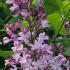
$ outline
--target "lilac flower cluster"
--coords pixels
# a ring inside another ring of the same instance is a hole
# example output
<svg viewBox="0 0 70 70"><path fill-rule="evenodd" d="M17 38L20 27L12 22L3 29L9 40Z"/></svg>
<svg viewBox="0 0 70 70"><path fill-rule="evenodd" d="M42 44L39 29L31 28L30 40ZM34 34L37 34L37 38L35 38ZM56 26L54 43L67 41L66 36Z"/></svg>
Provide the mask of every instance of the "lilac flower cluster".
<svg viewBox="0 0 70 70"><path fill-rule="evenodd" d="M61 53L60 53L57 55L54 54L53 47L51 44L45 43L46 40L46 43L49 39L49 36L44 32L39 33L38 37L35 36L36 32L35 32L40 27L44 28L49 27L48 22L46 19L46 14L42 5L43 4L38 3L37 6L33 7L32 6L31 0L7 0L6 2L7 4L11 4L12 5L10 9L11 9L11 11L18 13L16 14L21 14L21 16L22 16L24 20L29 21L28 23L30 24L29 16L32 16L33 17L34 25L34 29L32 31L29 27L23 28L20 20L19 20L14 24L9 24L6 26L7 34L9 35L9 39L8 37L4 37L3 39L3 43L5 44L11 41L13 41L13 46L15 46L11 48L13 52L12 56L9 59L5 60L5 64L8 69L9 67L9 70L64 70L63 68L67 61L66 57ZM38 24L41 23L40 25ZM35 28L35 30L34 32L34 30Z"/></svg>
<svg viewBox="0 0 70 70"><path fill-rule="evenodd" d="M24 8L27 8L28 4L28 0L7 0L6 2L7 4L11 4L12 5L10 9L12 11L14 11L20 14L25 17L29 17L27 16L29 15L27 10ZM27 7L24 7L25 6Z"/></svg>
<svg viewBox="0 0 70 70"><path fill-rule="evenodd" d="M8 38L7 38L6 42L7 40L12 41L13 39L14 44L13 42L14 47L10 48L13 50L13 54L12 57L6 60L4 61L6 61L5 65L7 66L11 66L10 70L18 70L16 69L20 68L20 70L50 70L48 69L53 70L62 70L62 67L61 66L66 63L66 57L65 57L60 53L56 56L55 56L53 51L51 50L53 49L51 45L49 44L47 44L43 41L45 40L49 40L49 38L44 32L39 34L39 38L38 36L37 39L33 42L35 43L30 43L29 39L31 34L30 33L29 31L26 31L26 33L22 31L20 32L17 33L19 34L14 34L12 31L10 35L11 39L11 40ZM23 46L26 44L28 46L30 46L30 49L29 49ZM10 25L7 27L8 31L10 31L10 29L8 29ZM17 67L17 65L20 65L20 67ZM5 41L4 43L6 43Z"/></svg>

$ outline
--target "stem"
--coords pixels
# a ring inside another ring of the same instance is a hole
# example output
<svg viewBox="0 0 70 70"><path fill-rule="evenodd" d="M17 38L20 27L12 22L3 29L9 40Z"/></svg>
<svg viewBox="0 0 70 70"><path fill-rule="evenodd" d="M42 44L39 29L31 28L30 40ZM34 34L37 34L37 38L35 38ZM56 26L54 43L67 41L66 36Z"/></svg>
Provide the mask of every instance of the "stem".
<svg viewBox="0 0 70 70"><path fill-rule="evenodd" d="M32 28L31 24L29 24L30 26L31 38L31 42L33 40L32 31L31 26Z"/></svg>
<svg viewBox="0 0 70 70"><path fill-rule="evenodd" d="M32 31L32 27L30 19L29 20L29 27L31 34L31 41L33 41Z"/></svg>
<svg viewBox="0 0 70 70"><path fill-rule="evenodd" d="M62 23L56 33L55 33L53 37L53 41L54 43L56 39L58 34L59 34L60 31L63 25L65 20L66 20L66 18L68 15L70 11L70 9L69 9L64 19L62 17Z"/></svg>

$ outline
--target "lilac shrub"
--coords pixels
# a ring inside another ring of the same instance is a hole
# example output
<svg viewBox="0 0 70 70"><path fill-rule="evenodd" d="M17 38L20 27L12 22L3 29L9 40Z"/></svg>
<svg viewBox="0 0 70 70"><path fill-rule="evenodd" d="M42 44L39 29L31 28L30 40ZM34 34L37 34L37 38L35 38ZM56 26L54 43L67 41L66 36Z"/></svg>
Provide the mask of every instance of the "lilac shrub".
<svg viewBox="0 0 70 70"><path fill-rule="evenodd" d="M36 5L34 5L32 4L32 0L6 0L6 3L11 5L10 9L11 11L16 13L22 16L22 19L27 21L28 22L28 26L27 27L23 27L22 24L21 20L19 19L17 20L15 24L7 24L6 28L7 32L8 36L9 34L9 39L8 37L4 37L3 39L3 43L5 44L11 41L13 42L13 47L11 48L13 52L12 56L8 59L5 60L5 65L7 70L9 69L10 70L64 70L64 67L66 67L65 65L67 62L67 60L65 56L60 52L56 55L54 53L54 46L53 48L52 44L49 44L47 43L49 39L49 36L43 31L44 32L39 32L38 36L37 33L38 29L42 29L42 30L49 27L48 21L46 19L46 13L43 6L43 0L41 0L37 1ZM32 20L30 20L30 17L32 17Z"/></svg>

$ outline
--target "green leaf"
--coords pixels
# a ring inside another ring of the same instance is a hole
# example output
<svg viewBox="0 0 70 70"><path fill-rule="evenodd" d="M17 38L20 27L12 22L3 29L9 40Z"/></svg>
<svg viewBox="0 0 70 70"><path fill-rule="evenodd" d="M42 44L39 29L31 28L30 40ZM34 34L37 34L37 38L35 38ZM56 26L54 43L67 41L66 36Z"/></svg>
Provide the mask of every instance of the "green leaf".
<svg viewBox="0 0 70 70"><path fill-rule="evenodd" d="M6 24L4 21L10 13L9 12L9 8L7 4L3 2L3 0L2 1L0 0L0 18L2 21L1 23L0 21L1 24L0 25L3 25L3 27L5 23ZM4 1L5 1L6 0L4 0Z"/></svg>
<svg viewBox="0 0 70 70"><path fill-rule="evenodd" d="M0 2L5 2L5 0L0 0Z"/></svg>
<svg viewBox="0 0 70 70"><path fill-rule="evenodd" d="M67 12L70 8L70 1L64 1L63 3L63 7L65 7L61 10L63 10L64 16L65 16ZM68 17L67 15L67 20L70 20L70 11Z"/></svg>
<svg viewBox="0 0 70 70"><path fill-rule="evenodd" d="M32 3L32 5L35 5L36 4L36 0L33 0Z"/></svg>
<svg viewBox="0 0 70 70"><path fill-rule="evenodd" d="M59 39L55 40L62 43L62 44L66 43L70 43L70 38L66 38L62 39Z"/></svg>
<svg viewBox="0 0 70 70"><path fill-rule="evenodd" d="M57 4L61 10L62 6L63 8L62 4L63 6L63 1L61 0L56 0Z"/></svg>
<svg viewBox="0 0 70 70"><path fill-rule="evenodd" d="M6 23L15 23L19 18L20 20L20 16L17 14L11 16L14 16Z"/></svg>
<svg viewBox="0 0 70 70"><path fill-rule="evenodd" d="M0 56L0 70L4 70L3 67L4 69L5 62L5 58L4 58Z"/></svg>
<svg viewBox="0 0 70 70"><path fill-rule="evenodd" d="M0 2L0 8L2 8L6 10L7 9L7 5L4 3Z"/></svg>
<svg viewBox="0 0 70 70"><path fill-rule="evenodd" d="M1 57L8 58L12 53L12 51L0 51L0 55Z"/></svg>
<svg viewBox="0 0 70 70"><path fill-rule="evenodd" d="M50 14L54 12L59 10L60 9L58 5L56 0L44 0L44 7L47 13Z"/></svg>
<svg viewBox="0 0 70 70"><path fill-rule="evenodd" d="M53 12L55 13L50 14L47 16L47 20L51 22L50 23L55 32L58 30L61 24L60 20L61 22L61 17L59 13L57 12ZM65 30L64 26L63 26L60 32L60 34L65 34Z"/></svg>
<svg viewBox="0 0 70 70"><path fill-rule="evenodd" d="M70 56L70 43L65 43L64 46L65 48L64 55Z"/></svg>
<svg viewBox="0 0 70 70"><path fill-rule="evenodd" d="M68 0L45 0L44 3L44 7L47 13L50 14L54 13L55 12L59 12L60 15L64 17L69 9L70 9L70 1ZM69 16L66 18L70 20L70 16Z"/></svg>
<svg viewBox="0 0 70 70"><path fill-rule="evenodd" d="M65 16L67 12L70 8L70 1L66 0L62 1L63 0L57 0L57 3L60 8L60 9L59 13L64 16ZM66 19L68 19L67 17ZM68 16L69 18L69 15Z"/></svg>

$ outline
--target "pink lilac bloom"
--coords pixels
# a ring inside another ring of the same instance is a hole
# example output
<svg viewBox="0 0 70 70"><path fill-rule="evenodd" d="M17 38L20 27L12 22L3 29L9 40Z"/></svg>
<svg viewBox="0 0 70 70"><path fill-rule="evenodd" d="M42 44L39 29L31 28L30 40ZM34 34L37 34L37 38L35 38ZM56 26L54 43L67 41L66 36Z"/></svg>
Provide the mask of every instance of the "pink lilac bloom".
<svg viewBox="0 0 70 70"><path fill-rule="evenodd" d="M6 30L8 35L11 35L9 36L13 35L14 27L14 25L12 24L8 25L7 24Z"/></svg>
<svg viewBox="0 0 70 70"><path fill-rule="evenodd" d="M15 12L19 14L24 18L22 19L27 19L29 16L29 12L25 9L18 10L20 9L16 10Z"/></svg>
<svg viewBox="0 0 70 70"><path fill-rule="evenodd" d="M22 9L22 10L18 12L25 18L27 18L29 16L29 12L25 9Z"/></svg>
<svg viewBox="0 0 70 70"><path fill-rule="evenodd" d="M14 29L14 24L12 23L8 25L7 24L7 29L13 31L14 31L15 27Z"/></svg>
<svg viewBox="0 0 70 70"><path fill-rule="evenodd" d="M12 34L13 36L13 32L11 30L7 29L7 34L11 36Z"/></svg>
<svg viewBox="0 0 70 70"><path fill-rule="evenodd" d="M6 3L9 4L13 3L15 1L13 0L6 0Z"/></svg>
<svg viewBox="0 0 70 70"><path fill-rule="evenodd" d="M22 44L18 47L19 46L15 47L17 46L10 48L14 51L12 52L18 52L23 51L23 44Z"/></svg>
<svg viewBox="0 0 70 70"><path fill-rule="evenodd" d="M12 12L19 9L19 6L15 4L12 4L14 5L10 7L10 9Z"/></svg>
<svg viewBox="0 0 70 70"><path fill-rule="evenodd" d="M23 4L28 2L28 0L14 0L14 2L18 4L19 3L23 3Z"/></svg>
<svg viewBox="0 0 70 70"><path fill-rule="evenodd" d="M6 0L7 5L8 4L15 3L15 4L24 3L28 2L28 0Z"/></svg>
<svg viewBox="0 0 70 70"><path fill-rule="evenodd" d="M18 27L21 31L22 29L22 24L19 19L15 24L14 26L16 30Z"/></svg>
<svg viewBox="0 0 70 70"><path fill-rule="evenodd" d="M12 40L7 37L4 37L3 40L3 44L5 44L11 41Z"/></svg>
<svg viewBox="0 0 70 70"><path fill-rule="evenodd" d="M15 52L12 56L12 58L16 61L14 62L19 63L20 57L21 59L20 54L16 53Z"/></svg>
<svg viewBox="0 0 70 70"><path fill-rule="evenodd" d="M11 36L12 41L13 40L17 40L17 36L18 35L14 34L12 35Z"/></svg>
<svg viewBox="0 0 70 70"><path fill-rule="evenodd" d="M11 59L5 60L6 64L5 62L5 65L14 65L14 61Z"/></svg>
<svg viewBox="0 0 70 70"><path fill-rule="evenodd" d="M18 41L14 41L14 45L15 47L19 47L21 43Z"/></svg>

